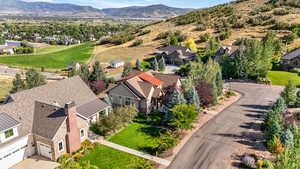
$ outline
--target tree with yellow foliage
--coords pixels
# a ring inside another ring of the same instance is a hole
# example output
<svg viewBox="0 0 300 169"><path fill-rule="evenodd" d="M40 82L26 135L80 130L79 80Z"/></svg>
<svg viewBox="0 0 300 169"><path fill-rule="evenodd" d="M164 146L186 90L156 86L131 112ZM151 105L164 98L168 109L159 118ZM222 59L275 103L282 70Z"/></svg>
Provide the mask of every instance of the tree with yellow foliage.
<svg viewBox="0 0 300 169"><path fill-rule="evenodd" d="M192 50L192 51L197 52L197 46L195 42L192 38L188 38L187 42L186 43L186 47Z"/></svg>

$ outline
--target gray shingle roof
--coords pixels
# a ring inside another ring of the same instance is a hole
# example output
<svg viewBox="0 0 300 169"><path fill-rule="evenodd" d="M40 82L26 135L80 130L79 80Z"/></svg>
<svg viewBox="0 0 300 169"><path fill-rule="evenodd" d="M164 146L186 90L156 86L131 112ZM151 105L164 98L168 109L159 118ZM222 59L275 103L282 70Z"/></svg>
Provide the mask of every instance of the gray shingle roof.
<svg viewBox="0 0 300 169"><path fill-rule="evenodd" d="M20 124L20 123L10 116L8 114L4 113L0 113L0 131L3 131L11 128L16 126Z"/></svg>
<svg viewBox="0 0 300 169"><path fill-rule="evenodd" d="M92 101L82 105L78 107L77 108L77 113L78 113L82 116L86 118L88 118L95 114L96 113L101 111L108 107L109 107L109 105L102 101L98 99L96 99Z"/></svg>
<svg viewBox="0 0 300 169"><path fill-rule="evenodd" d="M157 50L163 52L167 52L168 54L168 55L177 53L178 55L178 51L181 51L181 54L184 56L191 57L195 56L196 53L191 51L189 48L182 46L175 46L171 45L169 46L157 48Z"/></svg>
<svg viewBox="0 0 300 169"><path fill-rule="evenodd" d="M300 55L300 48L298 49L297 49L284 55L283 57L282 55L282 59L287 60L294 59L292 58L299 57Z"/></svg>
<svg viewBox="0 0 300 169"><path fill-rule="evenodd" d="M67 117L63 108L48 104L39 102L35 102L34 122L33 125L32 131L35 135L36 134L45 138L52 139L55 135L60 127Z"/></svg>
<svg viewBox="0 0 300 169"><path fill-rule="evenodd" d="M22 127L20 128L19 135L22 136L26 135L32 132L33 125L34 121L34 117L35 103L37 101L48 104L52 105L56 105L59 107L63 107L67 102L73 101L79 106L97 99L95 95L89 88L81 79L79 76L66 79L55 82L49 83L45 85L13 94L11 96L12 102L0 106L0 112L4 112L6 113L15 119L18 119L21 123Z"/></svg>

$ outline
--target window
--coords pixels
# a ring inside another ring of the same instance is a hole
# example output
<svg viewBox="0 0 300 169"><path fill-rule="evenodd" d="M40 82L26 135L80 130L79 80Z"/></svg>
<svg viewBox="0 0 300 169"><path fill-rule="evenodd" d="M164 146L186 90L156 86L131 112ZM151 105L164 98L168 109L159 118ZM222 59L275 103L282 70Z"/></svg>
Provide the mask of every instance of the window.
<svg viewBox="0 0 300 169"><path fill-rule="evenodd" d="M13 129L11 129L6 131L5 132L5 138L7 139L13 136L14 134Z"/></svg>
<svg viewBox="0 0 300 169"><path fill-rule="evenodd" d="M131 100L128 96L127 98L126 96L125 105L130 105L131 104Z"/></svg>
<svg viewBox="0 0 300 169"><path fill-rule="evenodd" d="M84 129L80 129L80 136L81 140L85 135L85 133Z"/></svg>
<svg viewBox="0 0 300 169"><path fill-rule="evenodd" d="M58 144L59 153L60 152L64 150L63 141L60 141Z"/></svg>

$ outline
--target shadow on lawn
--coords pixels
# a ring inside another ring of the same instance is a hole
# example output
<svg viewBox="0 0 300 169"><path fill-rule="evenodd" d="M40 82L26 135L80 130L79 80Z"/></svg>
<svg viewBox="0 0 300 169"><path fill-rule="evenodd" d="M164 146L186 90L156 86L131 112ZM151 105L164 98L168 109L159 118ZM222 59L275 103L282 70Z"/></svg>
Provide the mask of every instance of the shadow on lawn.
<svg viewBox="0 0 300 169"><path fill-rule="evenodd" d="M165 132L164 129L151 126L145 126L147 127L143 127L139 129L140 131L146 134L151 136L152 137L159 137L161 133Z"/></svg>

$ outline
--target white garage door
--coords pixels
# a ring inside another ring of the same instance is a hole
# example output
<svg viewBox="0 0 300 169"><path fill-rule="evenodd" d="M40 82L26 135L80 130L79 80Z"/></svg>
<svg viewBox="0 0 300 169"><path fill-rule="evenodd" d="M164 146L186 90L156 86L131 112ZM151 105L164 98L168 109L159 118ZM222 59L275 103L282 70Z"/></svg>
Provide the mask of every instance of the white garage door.
<svg viewBox="0 0 300 169"><path fill-rule="evenodd" d="M39 142L38 141L38 146L39 154L44 157L51 159L52 159L52 154L51 147L49 145Z"/></svg>
<svg viewBox="0 0 300 169"><path fill-rule="evenodd" d="M28 137L26 136L27 137L23 137L4 147L0 148L0 163L1 169L7 169L20 162L26 158L25 153L27 146Z"/></svg>

